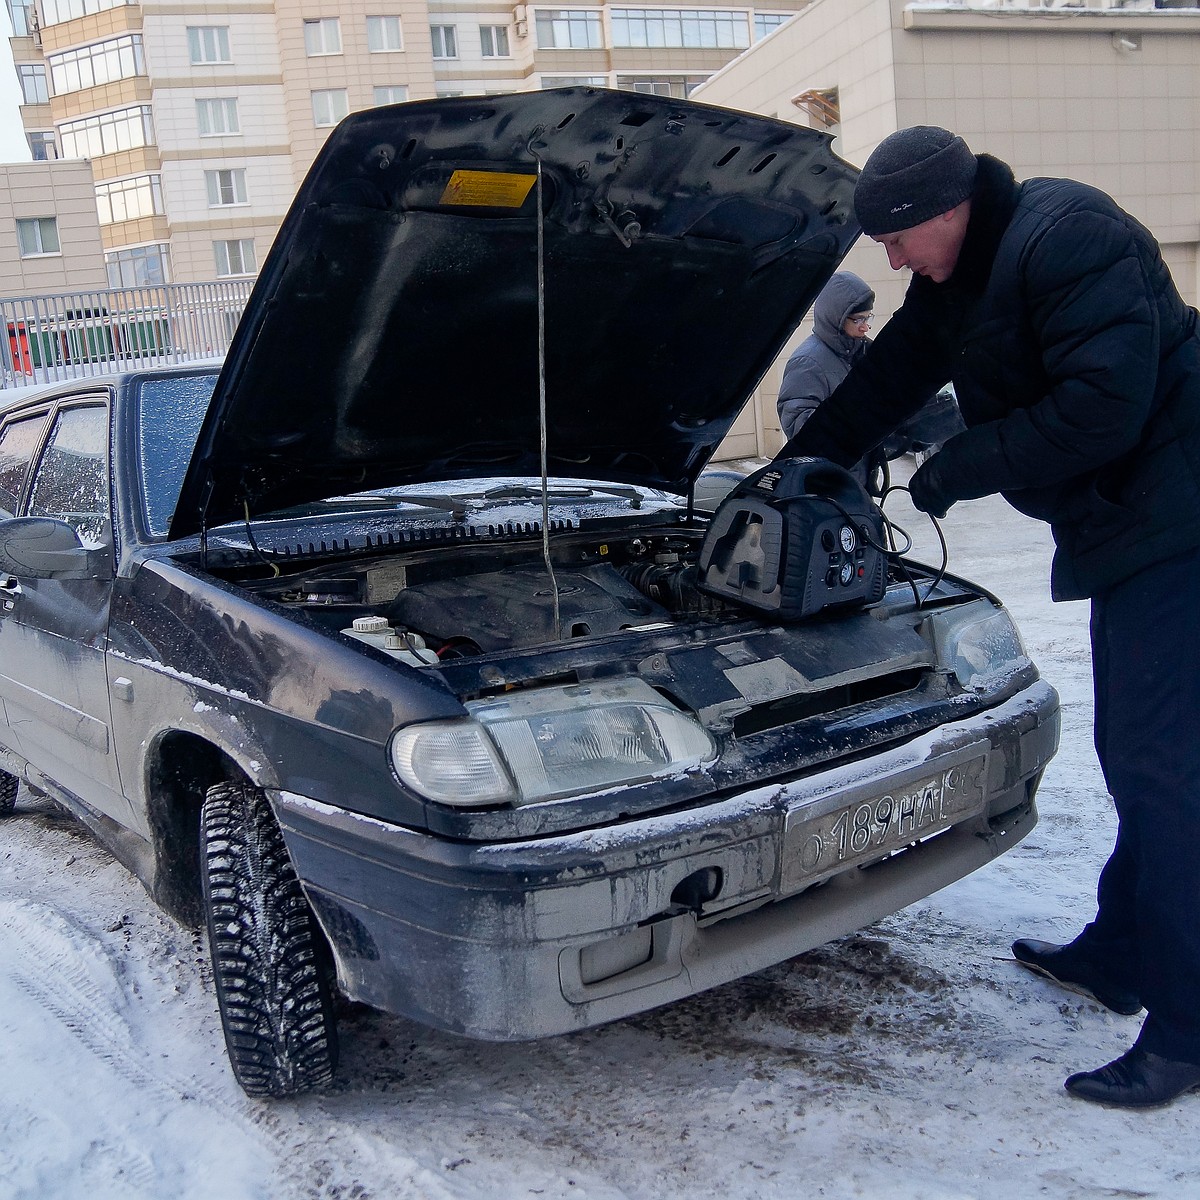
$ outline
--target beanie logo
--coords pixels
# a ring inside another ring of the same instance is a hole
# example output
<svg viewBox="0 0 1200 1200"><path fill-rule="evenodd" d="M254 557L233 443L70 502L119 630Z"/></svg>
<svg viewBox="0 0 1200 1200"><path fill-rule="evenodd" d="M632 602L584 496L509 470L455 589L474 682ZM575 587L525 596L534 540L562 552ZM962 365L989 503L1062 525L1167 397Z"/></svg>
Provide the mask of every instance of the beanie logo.
<svg viewBox="0 0 1200 1200"><path fill-rule="evenodd" d="M913 207L912 202L906 202L906 203L893 207L889 211L890 214L898 213Z"/></svg>

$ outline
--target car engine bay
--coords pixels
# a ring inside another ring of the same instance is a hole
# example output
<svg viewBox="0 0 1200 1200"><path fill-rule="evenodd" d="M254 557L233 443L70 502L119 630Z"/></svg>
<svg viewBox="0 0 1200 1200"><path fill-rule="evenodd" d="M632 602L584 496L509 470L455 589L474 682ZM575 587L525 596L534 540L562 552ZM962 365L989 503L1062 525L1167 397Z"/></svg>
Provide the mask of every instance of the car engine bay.
<svg viewBox="0 0 1200 1200"><path fill-rule="evenodd" d="M581 536L555 541L554 582L558 595L558 628L550 576L535 544L475 547L460 554L423 551L299 571L272 580L248 582L247 588L286 606L300 608L318 624L355 636L413 665L484 654L520 650L546 644L716 618L746 616L737 606L706 594L696 586L698 555L704 531L670 530L603 540Z"/></svg>

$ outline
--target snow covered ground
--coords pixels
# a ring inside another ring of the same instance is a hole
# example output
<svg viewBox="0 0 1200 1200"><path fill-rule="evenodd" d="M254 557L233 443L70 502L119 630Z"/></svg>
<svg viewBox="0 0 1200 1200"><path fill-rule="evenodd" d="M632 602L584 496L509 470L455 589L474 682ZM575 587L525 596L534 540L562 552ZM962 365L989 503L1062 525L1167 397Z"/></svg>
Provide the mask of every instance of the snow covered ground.
<svg viewBox="0 0 1200 1200"><path fill-rule="evenodd" d="M1099 1065L1127 1048L1139 1027L1023 971L1007 958L1009 942L1021 933L1064 940L1091 916L1094 881L1113 839L1115 821L1091 748L1086 604L1051 605L1048 597L1049 539L1045 530L991 499L956 506L945 523L952 568L998 591L1016 614L1031 653L1063 698L1063 743L1040 791L1041 823L1020 847L966 880L876 926L773 969L666 1009L590 1032L528 1045L477 1045L369 1011L352 1011L342 1023L342 1065L332 1093L283 1103L248 1101L227 1069L203 940L161 916L139 886L69 819L22 791L16 815L0 829L0 1200L20 1198L426 1200L760 1198L1167 1197L1197 1194L1196 1095L1148 1115L1107 1111L1070 1099L1060 1085L1070 1071ZM887 510L916 534L926 562L937 554L931 532L898 496Z"/></svg>

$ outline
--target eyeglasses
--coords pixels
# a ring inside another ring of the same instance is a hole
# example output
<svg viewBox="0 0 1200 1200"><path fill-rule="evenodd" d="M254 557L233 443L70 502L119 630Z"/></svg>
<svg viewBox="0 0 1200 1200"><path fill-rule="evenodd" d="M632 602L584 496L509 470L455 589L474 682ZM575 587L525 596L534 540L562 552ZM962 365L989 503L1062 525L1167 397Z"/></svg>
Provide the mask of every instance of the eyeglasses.
<svg viewBox="0 0 1200 1200"><path fill-rule="evenodd" d="M851 323L862 326L869 325L873 319L873 313L868 313L864 315L851 315L846 319Z"/></svg>

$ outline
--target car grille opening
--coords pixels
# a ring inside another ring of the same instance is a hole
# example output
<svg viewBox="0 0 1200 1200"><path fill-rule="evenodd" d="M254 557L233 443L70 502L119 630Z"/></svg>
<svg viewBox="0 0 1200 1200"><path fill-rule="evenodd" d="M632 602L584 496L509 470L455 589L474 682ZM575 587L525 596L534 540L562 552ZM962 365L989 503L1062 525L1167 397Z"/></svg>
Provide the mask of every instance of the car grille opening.
<svg viewBox="0 0 1200 1200"><path fill-rule="evenodd" d="M924 668L914 668L877 677L844 684L814 693L790 697L757 706L735 718L734 735L739 738L746 737L811 717L825 715L858 705L896 696L919 688L925 674Z"/></svg>

